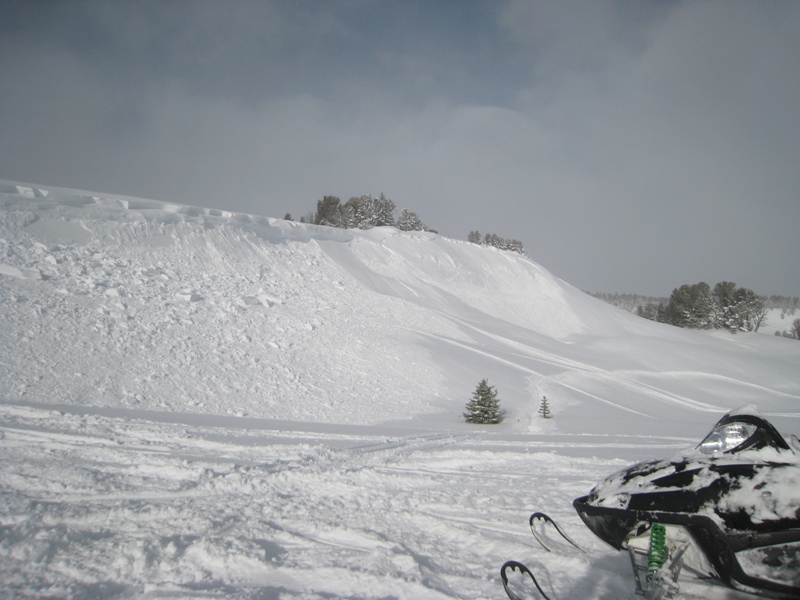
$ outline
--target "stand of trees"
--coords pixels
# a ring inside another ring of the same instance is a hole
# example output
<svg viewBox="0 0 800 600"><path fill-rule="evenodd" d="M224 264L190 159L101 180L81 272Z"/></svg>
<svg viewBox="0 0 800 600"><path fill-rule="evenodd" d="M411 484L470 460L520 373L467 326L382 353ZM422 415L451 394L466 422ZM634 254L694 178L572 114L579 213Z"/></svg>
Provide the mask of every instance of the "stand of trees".
<svg viewBox="0 0 800 600"><path fill-rule="evenodd" d="M398 219L394 215L397 209L395 202L382 193L377 198L370 195L354 196L343 204L338 196L328 195L317 201L316 211L308 213L298 220L302 223L308 223L347 229L366 229L383 226L393 226L402 231L421 231L439 233L434 229L429 228L413 210L403 208ZM515 239L507 239L492 233L483 236L477 231L469 231L468 241L498 248L504 250L509 250L525 255L524 243ZM283 219L292 220L291 214L287 213Z"/></svg>
<svg viewBox="0 0 800 600"><path fill-rule="evenodd" d="M703 329L727 329L733 332L740 331L758 331L768 311L766 299L749 289L737 286L732 282L718 282L713 289L705 281L695 284L686 284L674 290L668 302L659 304L649 303L638 308L637 313L645 318L681 327Z"/></svg>
<svg viewBox="0 0 800 600"><path fill-rule="evenodd" d="M631 294L593 292L592 296L647 319L683 327L706 328L726 328L732 331L757 331L765 322L765 316L769 310L781 310L780 319L792 317L800 311L800 297L760 296L745 288L737 288L732 282L721 282L712 290L703 282L692 285L685 285L674 290L670 298L660 298ZM794 319L788 331L774 331L776 335L800 340L800 319Z"/></svg>
<svg viewBox="0 0 800 600"><path fill-rule="evenodd" d="M416 213L406 208L402 210L399 218L396 221L394 215L397 208L395 202L382 194L377 198L370 195L364 195L357 197L352 197L343 205L339 197L328 195L317 201L316 211L299 220L304 222L347 229L357 228L362 229L384 226L393 226L403 231L436 231L427 227Z"/></svg>
<svg viewBox="0 0 800 600"><path fill-rule="evenodd" d="M476 230L477 231L470 231L468 235L468 241L473 243L486 245L498 248L504 250L510 250L525 255L525 251L523 243L521 241L514 239L506 239L494 234L487 234L482 237L480 232Z"/></svg>

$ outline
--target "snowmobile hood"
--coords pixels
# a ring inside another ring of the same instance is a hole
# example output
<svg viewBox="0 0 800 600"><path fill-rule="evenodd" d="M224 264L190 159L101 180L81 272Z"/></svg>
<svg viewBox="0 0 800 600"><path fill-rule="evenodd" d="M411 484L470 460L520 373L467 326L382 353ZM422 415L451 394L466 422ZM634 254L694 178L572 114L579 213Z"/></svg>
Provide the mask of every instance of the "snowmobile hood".
<svg viewBox="0 0 800 600"><path fill-rule="evenodd" d="M596 485L587 496L580 499L581 503L592 507L614 509L636 513L674 513L690 515L700 514L721 519L727 527L735 529L750 529L767 522L790 524L797 521L800 504L800 457L770 423L751 408L730 413L719 420L712 430L695 448L672 458L639 463L611 475ZM607 541L618 548L622 540ZM594 531L596 526L586 523Z"/></svg>
<svg viewBox="0 0 800 600"><path fill-rule="evenodd" d="M744 582L759 589L761 582L745 573L737 561L737 553L779 544L788 548L800 543L800 455L786 439L751 406L725 415L696 447L669 459L642 462L613 474L596 485L589 494L576 499L573 505L584 523L599 537L617 549L625 549L628 539L642 534L655 523L678 525L688 529L712 561L723 580Z"/></svg>
<svg viewBox="0 0 800 600"><path fill-rule="evenodd" d="M770 423L760 416L753 406L726 414L696 447L672 458L639 463L611 475L596 485L587 496L577 499L574 504L587 526L599 536L616 548L622 547L625 535L629 534L628 521L647 520L651 514L705 515L734 530L797 526L800 514L800 456ZM623 521L619 528L609 526L610 514Z"/></svg>

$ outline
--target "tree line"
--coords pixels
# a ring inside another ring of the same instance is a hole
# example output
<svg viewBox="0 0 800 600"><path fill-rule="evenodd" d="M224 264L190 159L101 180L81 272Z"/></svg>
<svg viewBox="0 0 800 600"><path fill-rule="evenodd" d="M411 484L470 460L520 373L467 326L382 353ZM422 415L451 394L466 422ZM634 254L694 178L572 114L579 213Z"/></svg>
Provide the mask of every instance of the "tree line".
<svg viewBox="0 0 800 600"><path fill-rule="evenodd" d="M404 231L423 231L436 233L436 231L426 226L416 213L406 208L402 209L399 218L395 219L395 213L397 209L395 202L381 193L379 197L369 195L353 196L344 204L338 196L328 195L317 201L316 210L300 218L300 222L346 229L366 229L383 226L392 226ZM286 214L285 219L292 220L291 214Z"/></svg>
<svg viewBox="0 0 800 600"><path fill-rule="evenodd" d="M674 289L667 303L649 303L638 308L637 313L642 317L680 327L702 329L726 329L732 332L743 331L757 332L769 310L766 299L748 288L738 287L732 282L723 281L715 285L713 289L706 283L686 284Z"/></svg>
<svg viewBox="0 0 800 600"><path fill-rule="evenodd" d="M496 234L489 233L484 236L478 231L470 231L467 238L469 242L495 247L500 249L513 251L525 255L524 245L521 241L514 239L506 239Z"/></svg>
<svg viewBox="0 0 800 600"><path fill-rule="evenodd" d="M638 314L644 307L651 304L657 307L660 304L666 304L670 299L666 297L653 297L640 294L626 293L591 292L590 295L612 305L632 313Z"/></svg>
<svg viewBox="0 0 800 600"><path fill-rule="evenodd" d="M366 229L383 226L393 226L402 231L421 231L439 233L434 229L429 228L416 213L407 208L402 209L399 217L395 220L396 203L382 193L377 198L370 195L353 196L344 204L338 196L328 195L317 201L316 210L308 213L300 218L300 222L346 229ZM483 236L477 231L469 231L468 241L501 249L514 251L524 255L525 251L523 243L515 239L506 239L496 234L489 233ZM287 213L283 219L293 220L291 214Z"/></svg>

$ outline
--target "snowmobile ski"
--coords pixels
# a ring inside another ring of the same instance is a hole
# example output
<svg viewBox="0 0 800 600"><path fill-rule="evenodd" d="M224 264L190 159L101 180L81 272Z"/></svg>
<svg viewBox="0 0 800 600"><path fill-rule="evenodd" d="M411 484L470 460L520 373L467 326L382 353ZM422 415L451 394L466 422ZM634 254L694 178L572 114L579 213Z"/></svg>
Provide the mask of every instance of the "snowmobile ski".
<svg viewBox="0 0 800 600"><path fill-rule="evenodd" d="M647 549L639 548L632 543L628 547L636 586L635 593L649 600L667 600L674 597L679 590L677 580L683 565L682 558L689 544L684 544L679 548L674 545L667 547L665 527L655 523L641 538L649 540ZM501 569L501 576L505 590L510 600L521 600L510 588L506 569L513 571L518 569L521 573L529 575L537 590L545 600L550 600L539 584L531 570L525 565L516 561L507 561ZM539 520L551 523L562 537L582 552L587 553L561 529L554 520L544 513L538 512L532 514L529 520L534 537L546 551L552 552L538 536L535 527L535 522Z"/></svg>
<svg viewBox="0 0 800 600"><path fill-rule="evenodd" d="M543 512L534 512L529 519L529 523L532 533L535 538L544 549L550 552L551 550L538 535L535 526L535 522L539 520L552 524L558 533L569 543L580 551L585 553L586 551L566 534L552 518Z"/></svg>
<svg viewBox="0 0 800 600"><path fill-rule="evenodd" d="M509 569L513 572L517 569L522 573L527 574L533 582L538 591L545 600L551 600L542 589L535 577L528 567L523 564L516 561L507 561L501 568L501 576L504 588L510 600L523 600L511 590L509 586L509 579L506 570Z"/></svg>
<svg viewBox="0 0 800 600"><path fill-rule="evenodd" d="M501 567L501 576L504 588L510 600L522 600L509 588L509 580L505 570L509 569L513 572L518 568L520 572L528 575L533 582L539 593L546 600L551 600L542 589L531 570L525 565L516 561L508 561ZM540 521L551 524L562 537L573 546L582 552L587 552L582 548L564 532L556 522L548 515L542 512L534 512L529 519L529 523L533 536L546 551L551 552L551 548L547 546L536 530L536 523Z"/></svg>

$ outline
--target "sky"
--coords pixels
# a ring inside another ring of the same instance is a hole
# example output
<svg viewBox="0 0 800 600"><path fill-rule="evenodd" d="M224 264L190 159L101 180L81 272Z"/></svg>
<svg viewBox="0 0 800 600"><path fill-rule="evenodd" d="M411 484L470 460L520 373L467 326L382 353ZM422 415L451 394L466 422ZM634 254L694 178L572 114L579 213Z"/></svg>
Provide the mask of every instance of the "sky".
<svg viewBox="0 0 800 600"><path fill-rule="evenodd" d="M0 5L0 178L156 199L276 217L307 215L323 196L385 195L446 236L463 240L473 230L521 240L532 259L571 284L584 290L665 296L686 283L731 281L765 295L800 296L800 3L793 1L418 1L357 0L329 1L85 1L1 0Z"/></svg>

